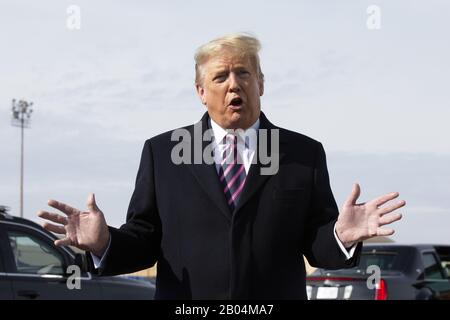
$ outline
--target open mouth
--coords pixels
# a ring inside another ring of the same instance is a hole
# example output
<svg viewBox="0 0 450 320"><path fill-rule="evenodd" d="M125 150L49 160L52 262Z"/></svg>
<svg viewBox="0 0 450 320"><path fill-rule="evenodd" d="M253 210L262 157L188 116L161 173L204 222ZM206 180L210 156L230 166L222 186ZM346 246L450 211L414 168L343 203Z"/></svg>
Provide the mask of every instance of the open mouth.
<svg viewBox="0 0 450 320"><path fill-rule="evenodd" d="M243 102L244 101L240 98L238 97L231 99L230 105L234 107L238 107L242 106Z"/></svg>

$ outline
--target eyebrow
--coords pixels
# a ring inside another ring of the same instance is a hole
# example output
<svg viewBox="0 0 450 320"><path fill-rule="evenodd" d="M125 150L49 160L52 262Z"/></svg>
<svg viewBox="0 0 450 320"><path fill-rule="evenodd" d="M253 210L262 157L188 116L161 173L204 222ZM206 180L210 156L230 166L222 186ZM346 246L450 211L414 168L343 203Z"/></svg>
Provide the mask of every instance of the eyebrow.
<svg viewBox="0 0 450 320"><path fill-rule="evenodd" d="M239 67L236 67L235 70L239 72L240 71L246 71L251 72L251 69L247 67L243 66Z"/></svg>
<svg viewBox="0 0 450 320"><path fill-rule="evenodd" d="M223 74L227 73L229 71L226 69L215 69L217 70L213 70L212 73L212 74L216 75Z"/></svg>
<svg viewBox="0 0 450 320"><path fill-rule="evenodd" d="M215 75L224 74L228 72L229 71L228 68L224 68L218 67L217 69L213 69L211 72ZM233 68L232 69L232 70L239 71L245 70L247 71L250 69L245 66L237 66Z"/></svg>

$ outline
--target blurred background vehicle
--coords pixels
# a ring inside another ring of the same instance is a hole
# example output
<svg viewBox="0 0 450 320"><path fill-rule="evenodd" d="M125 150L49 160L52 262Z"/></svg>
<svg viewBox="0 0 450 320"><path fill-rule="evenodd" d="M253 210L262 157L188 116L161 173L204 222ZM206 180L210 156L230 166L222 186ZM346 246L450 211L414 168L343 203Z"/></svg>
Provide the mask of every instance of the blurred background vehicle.
<svg viewBox="0 0 450 320"><path fill-rule="evenodd" d="M307 277L307 293L309 299L356 300L432 300L437 299L450 300L450 245L428 245L424 244L414 245L382 244L364 244L359 264L355 268L334 270L317 269ZM376 281L376 272L374 266L378 266L380 273L379 281Z"/></svg>
<svg viewBox="0 0 450 320"><path fill-rule="evenodd" d="M84 265L84 255L68 247L56 247L53 242L57 237L44 229L39 225L29 220L8 215L6 207L0 205L0 299L133 299L139 299L150 300L154 298L155 287L154 283L140 279L131 279L122 276L116 277L99 277L86 271ZM80 271L80 289L69 289L68 283L74 284L74 271L68 270L68 266L78 266Z"/></svg>

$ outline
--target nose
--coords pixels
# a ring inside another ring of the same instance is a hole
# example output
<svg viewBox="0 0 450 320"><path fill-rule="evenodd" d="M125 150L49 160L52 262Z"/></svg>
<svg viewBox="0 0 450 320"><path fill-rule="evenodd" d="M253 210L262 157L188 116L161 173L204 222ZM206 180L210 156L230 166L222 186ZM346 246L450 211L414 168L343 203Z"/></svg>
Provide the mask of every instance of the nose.
<svg viewBox="0 0 450 320"><path fill-rule="evenodd" d="M229 92L239 92L240 90L240 85L237 78L236 74L233 72L231 72L229 76L229 82L230 80L229 87Z"/></svg>

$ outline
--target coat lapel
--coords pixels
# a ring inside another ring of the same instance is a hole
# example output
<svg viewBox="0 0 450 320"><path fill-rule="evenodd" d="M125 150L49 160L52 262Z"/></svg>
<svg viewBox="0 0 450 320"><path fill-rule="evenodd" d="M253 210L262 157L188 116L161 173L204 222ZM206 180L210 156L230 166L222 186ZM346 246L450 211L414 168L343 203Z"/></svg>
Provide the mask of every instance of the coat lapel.
<svg viewBox="0 0 450 320"><path fill-rule="evenodd" d="M195 177L203 189L209 197L216 205L220 210L221 213L229 220L231 220L232 214L230 208L226 202L226 199L222 189L223 188L220 183L216 168L214 163L210 164L203 163L203 159L201 164L192 164L188 166ZM200 122L201 126L201 132L202 138L204 132L210 127L208 122L209 118L208 113L205 113ZM206 147L206 146L212 142L209 141L202 141L202 152ZM190 131L192 137L194 137L194 126ZM194 148L192 154L194 156Z"/></svg>
<svg viewBox="0 0 450 320"><path fill-rule="evenodd" d="M236 217L239 211L252 197L263 185L272 175L261 175L261 169L265 166L260 162L259 151L260 142L259 139L259 133L257 136L258 142L257 147L258 145L257 153L253 156L257 157L257 161L251 165L246 180L243 190L238 203L233 213ZM272 149L270 135L270 130L275 129L279 129L271 123L269 121L266 117L262 111L260 117L260 129L264 129L268 130L267 138L269 154L271 154ZM279 160L279 164L284 155L280 148ZM281 143L281 136L280 138L280 145Z"/></svg>

